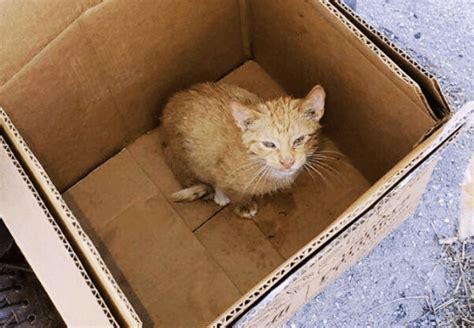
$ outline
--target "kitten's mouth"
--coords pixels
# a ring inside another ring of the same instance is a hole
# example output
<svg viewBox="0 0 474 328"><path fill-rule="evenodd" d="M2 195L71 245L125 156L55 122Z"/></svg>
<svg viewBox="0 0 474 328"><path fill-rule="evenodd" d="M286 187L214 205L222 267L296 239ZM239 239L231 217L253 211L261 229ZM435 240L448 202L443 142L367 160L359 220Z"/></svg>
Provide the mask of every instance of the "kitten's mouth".
<svg viewBox="0 0 474 328"><path fill-rule="evenodd" d="M295 174L299 171L300 168L298 167L299 168L285 169L274 169L274 171L276 174L276 175L281 177L282 176L286 177L291 176Z"/></svg>
<svg viewBox="0 0 474 328"><path fill-rule="evenodd" d="M290 176L296 173L298 171L296 170L292 170L286 171L288 170L285 170L278 172L282 175L286 176Z"/></svg>

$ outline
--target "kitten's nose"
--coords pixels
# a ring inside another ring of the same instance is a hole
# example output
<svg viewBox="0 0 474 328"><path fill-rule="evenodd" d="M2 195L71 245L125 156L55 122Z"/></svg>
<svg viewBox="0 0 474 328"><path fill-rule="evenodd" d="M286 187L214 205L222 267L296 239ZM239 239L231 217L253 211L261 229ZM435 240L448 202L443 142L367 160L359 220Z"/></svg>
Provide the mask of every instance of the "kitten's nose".
<svg viewBox="0 0 474 328"><path fill-rule="evenodd" d="M288 160L280 160L281 165L286 169L290 169L293 165L295 162L295 160L294 159L290 159Z"/></svg>

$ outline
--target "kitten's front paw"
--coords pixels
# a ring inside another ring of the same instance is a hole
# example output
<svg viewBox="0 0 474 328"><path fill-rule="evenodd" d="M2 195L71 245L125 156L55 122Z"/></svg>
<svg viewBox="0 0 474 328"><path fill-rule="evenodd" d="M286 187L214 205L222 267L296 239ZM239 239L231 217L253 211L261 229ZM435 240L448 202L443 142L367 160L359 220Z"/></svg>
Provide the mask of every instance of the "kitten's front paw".
<svg viewBox="0 0 474 328"><path fill-rule="evenodd" d="M258 209L257 201L253 200L246 204L241 204L237 205L234 209L234 211L238 216L242 218L251 219L255 217L257 213Z"/></svg>
<svg viewBox="0 0 474 328"><path fill-rule="evenodd" d="M206 201L210 201L210 200L214 201L214 195L215 195L214 191L210 191L210 192L203 196L202 199Z"/></svg>
<svg viewBox="0 0 474 328"><path fill-rule="evenodd" d="M215 188L214 196L213 199L216 204L220 206L224 206L230 203L230 199L223 193L223 191L217 188Z"/></svg>

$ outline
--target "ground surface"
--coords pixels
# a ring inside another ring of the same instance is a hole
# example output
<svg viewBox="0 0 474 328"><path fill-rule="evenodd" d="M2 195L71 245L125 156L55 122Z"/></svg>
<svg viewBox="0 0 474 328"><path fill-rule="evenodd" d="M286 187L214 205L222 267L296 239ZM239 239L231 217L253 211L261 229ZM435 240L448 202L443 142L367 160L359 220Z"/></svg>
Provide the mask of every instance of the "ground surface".
<svg viewBox="0 0 474 328"><path fill-rule="evenodd" d="M474 248L472 244L457 242L451 245L441 245L440 239L455 236L460 208L461 182L470 157L474 152L474 128L470 127L444 153L435 171L416 213L378 245L373 251L342 276L325 291L305 306L287 323L284 327L444 327L460 326L474 327L474 302L472 294L474 282ZM470 0L345 0L362 16L410 54L429 71L437 76L452 107L457 109L468 100L474 100L474 1Z"/></svg>

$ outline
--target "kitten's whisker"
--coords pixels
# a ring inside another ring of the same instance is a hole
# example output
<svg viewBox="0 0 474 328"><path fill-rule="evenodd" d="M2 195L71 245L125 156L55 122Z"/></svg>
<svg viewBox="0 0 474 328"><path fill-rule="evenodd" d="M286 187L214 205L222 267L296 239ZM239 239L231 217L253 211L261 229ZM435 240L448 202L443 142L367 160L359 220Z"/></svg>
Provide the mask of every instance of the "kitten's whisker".
<svg viewBox="0 0 474 328"><path fill-rule="evenodd" d="M255 179L268 167L266 166L262 166L252 178L249 183L245 186L244 191L241 193L245 194L245 193L252 184Z"/></svg>
<svg viewBox="0 0 474 328"><path fill-rule="evenodd" d="M332 161L337 160L335 161L340 160L340 157L331 156L318 154L314 154L310 156L308 156L309 158L322 159L326 159Z"/></svg>
<svg viewBox="0 0 474 328"><path fill-rule="evenodd" d="M305 165L307 164L303 165L303 167L308 173L313 181L313 182L317 182L315 180L315 178L313 174L310 169L307 169L309 168Z"/></svg>
<svg viewBox="0 0 474 328"><path fill-rule="evenodd" d="M255 165L240 169L234 171L231 175L231 177L237 178L241 176L240 175L251 170L259 167L258 163L257 165L256 163Z"/></svg>
<svg viewBox="0 0 474 328"><path fill-rule="evenodd" d="M255 167L263 163L260 162L262 161L252 161L250 162L245 164L236 169L234 172L238 172L244 170L248 170L250 168Z"/></svg>
<svg viewBox="0 0 474 328"><path fill-rule="evenodd" d="M307 167L317 174L318 174L323 181L325 183L329 186L332 186L320 171L310 163L308 162L304 164L308 166Z"/></svg>
<svg viewBox="0 0 474 328"><path fill-rule="evenodd" d="M332 183L328 182L330 181L328 180L324 177L324 175L320 174L322 173L318 171L313 168L309 167L309 169L318 175L323 184L329 187L332 187Z"/></svg>
<svg viewBox="0 0 474 328"><path fill-rule="evenodd" d="M320 165L321 167L326 169L335 174L338 174L338 172L332 167L326 163L322 162L324 161L315 160L313 163L313 164Z"/></svg>
<svg viewBox="0 0 474 328"><path fill-rule="evenodd" d="M317 150L316 153L329 154L334 154L339 156L343 156L343 154L342 153L338 151L328 150Z"/></svg>
<svg viewBox="0 0 474 328"><path fill-rule="evenodd" d="M271 169L267 166L266 165L265 169L262 174L260 174L259 178L257 180L254 185L253 192L254 194L257 190L257 188L261 181L263 184L263 182L268 174L268 173L270 170Z"/></svg>
<svg viewBox="0 0 474 328"><path fill-rule="evenodd" d="M328 165L324 163L318 161L315 161L311 162L312 165L330 173L334 175L335 176L339 176L339 174L335 169Z"/></svg>
<svg viewBox="0 0 474 328"><path fill-rule="evenodd" d="M259 166L263 164L259 161L255 161L255 162L245 164L234 171L230 176L232 177L231 182L233 182L242 176L242 175L251 170L259 167Z"/></svg>
<svg viewBox="0 0 474 328"><path fill-rule="evenodd" d="M331 175L336 179L338 183L342 183L344 181L344 177L334 168L323 162L319 161L312 161L314 162L309 162L313 165L322 169L333 174Z"/></svg>

